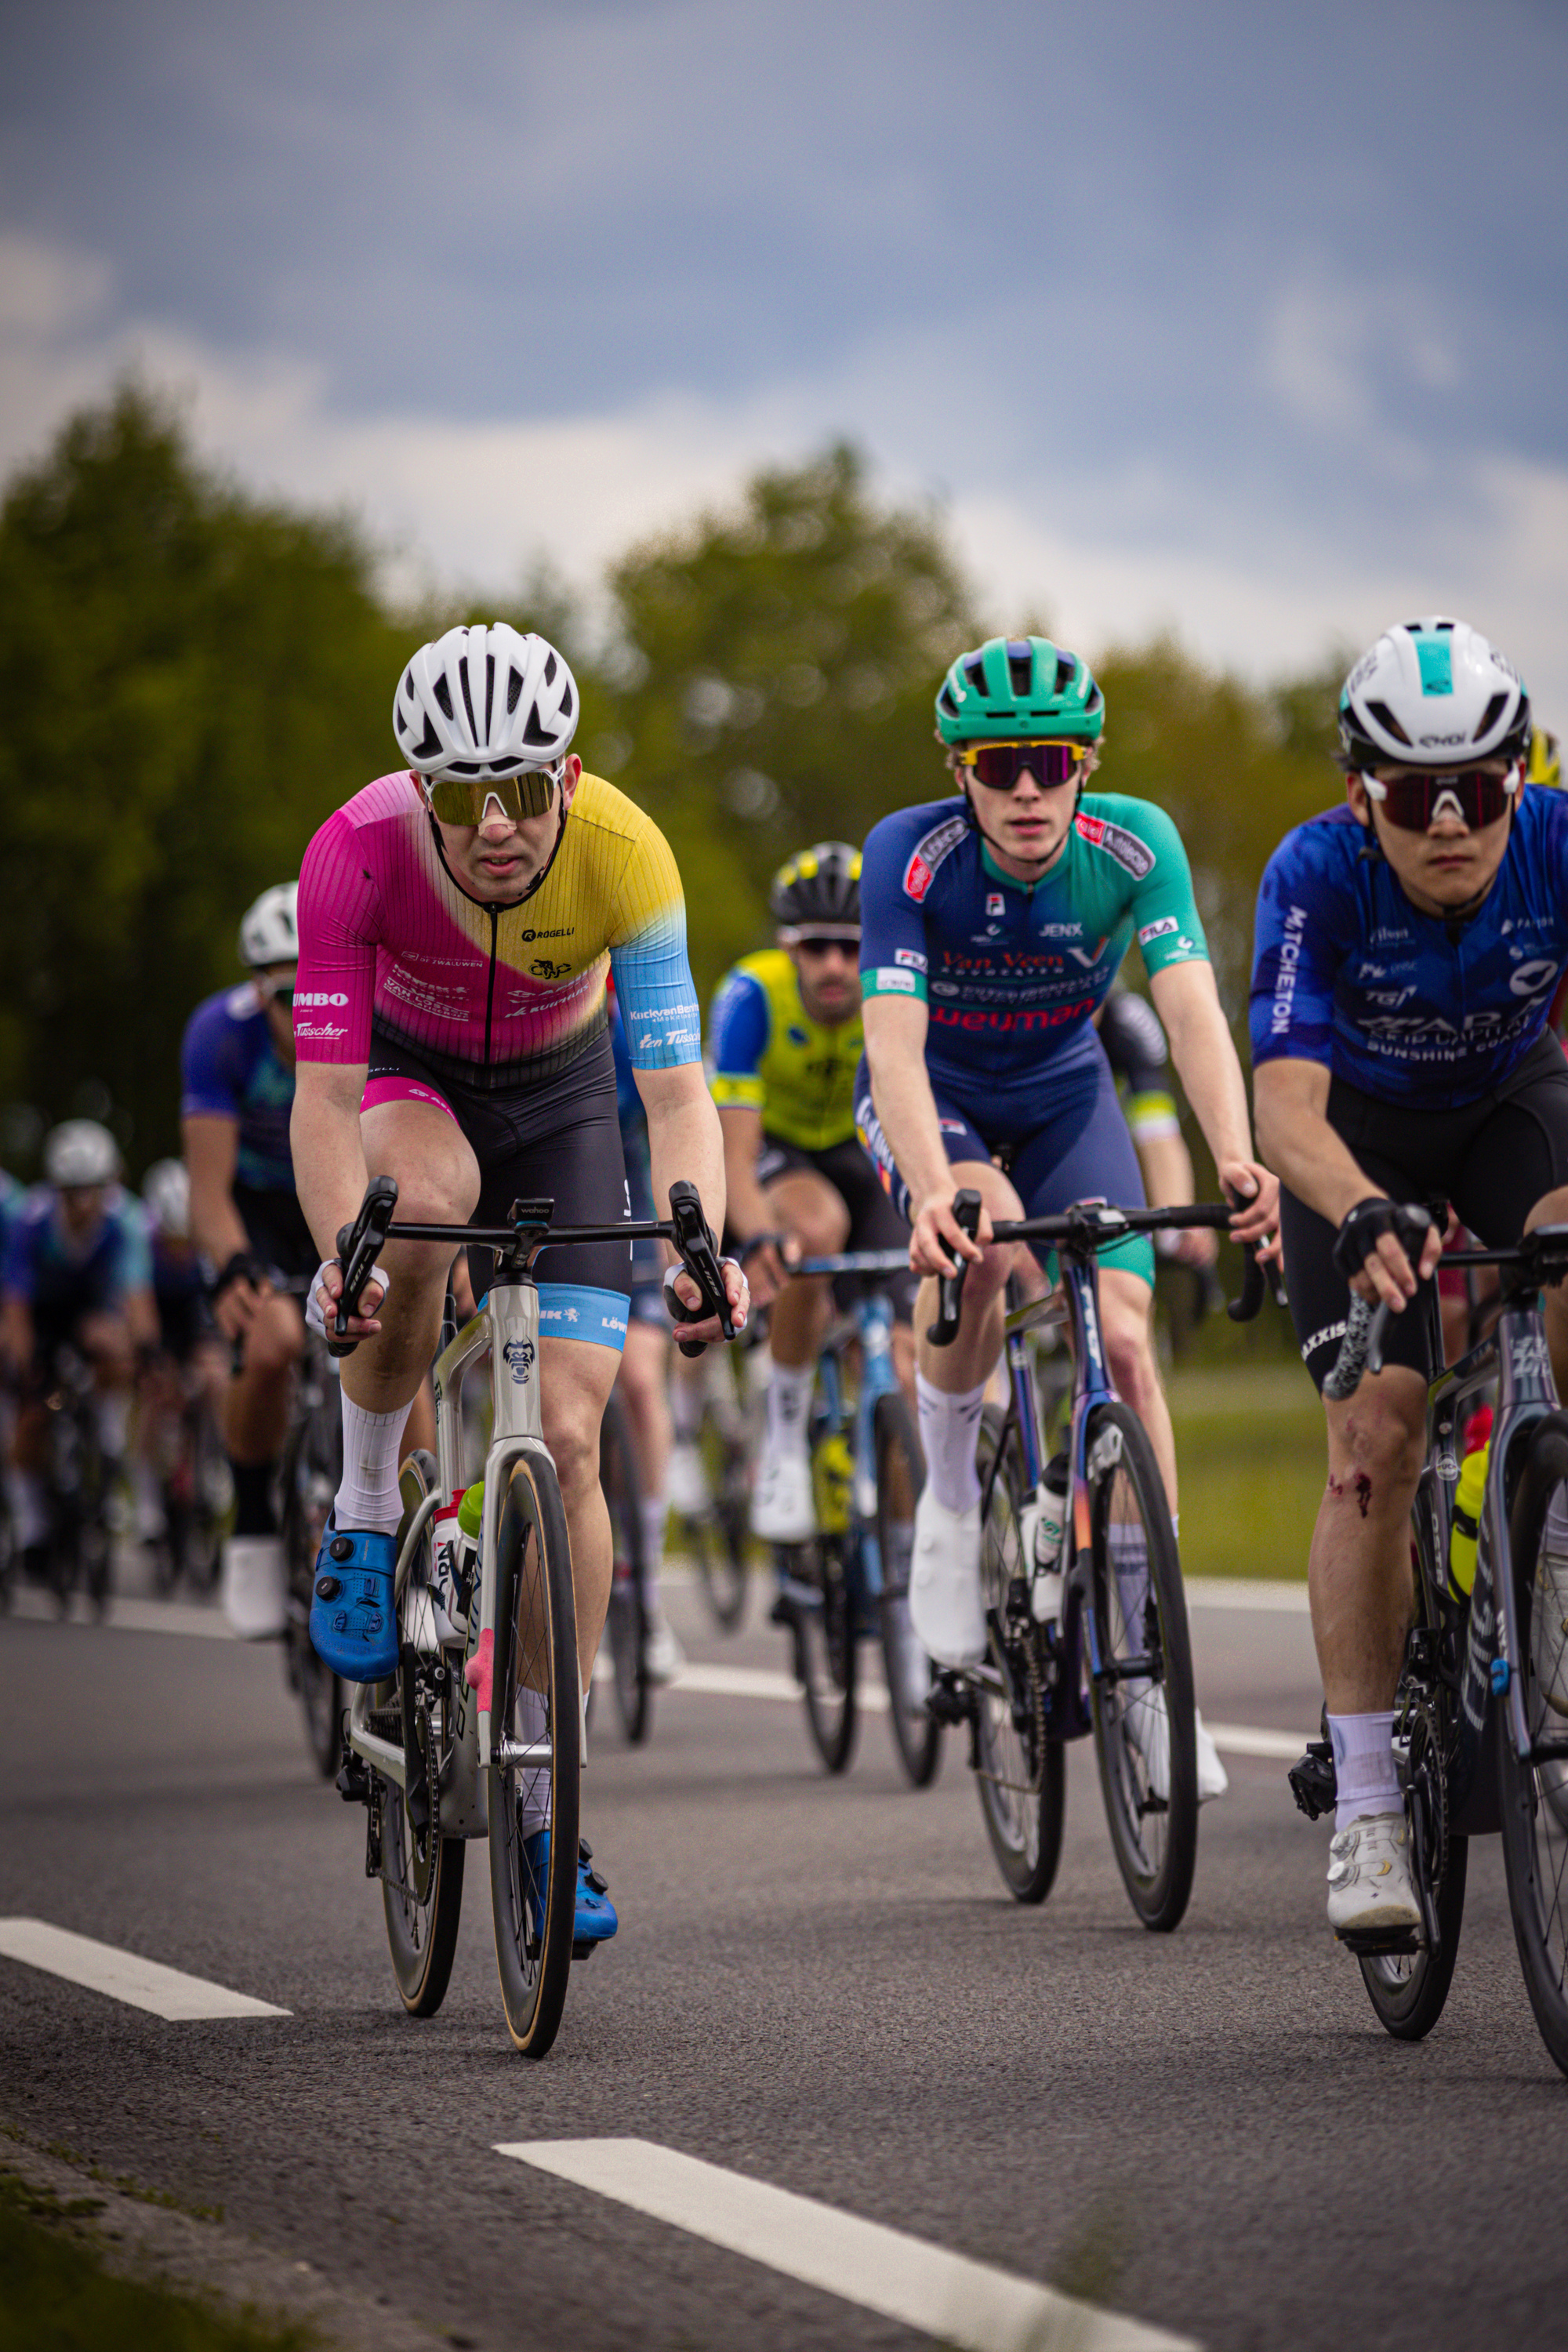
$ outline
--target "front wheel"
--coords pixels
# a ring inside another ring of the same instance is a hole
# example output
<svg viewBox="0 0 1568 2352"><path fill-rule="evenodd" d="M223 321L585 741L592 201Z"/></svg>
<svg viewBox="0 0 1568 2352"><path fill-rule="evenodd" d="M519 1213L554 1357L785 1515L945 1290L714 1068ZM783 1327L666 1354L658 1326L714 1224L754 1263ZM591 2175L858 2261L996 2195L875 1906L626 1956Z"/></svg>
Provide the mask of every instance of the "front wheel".
<svg viewBox="0 0 1568 2352"><path fill-rule="evenodd" d="M811 1593L794 1603L796 1657L813 1741L826 1769L836 1775L846 1770L852 1758L858 1730L857 1612L858 1583L846 1538L829 1534L785 1553L791 1577Z"/></svg>
<svg viewBox="0 0 1568 2352"><path fill-rule="evenodd" d="M1188 1904L1195 1868L1198 1808L1193 1673L1186 1615L1170 1509L1152 1445L1137 1416L1121 1402L1100 1406L1089 1424L1086 1461L1090 1491L1091 1571L1089 1664L1094 1738L1113 1852L1134 1910L1147 1928L1166 1933L1178 1926Z"/></svg>
<svg viewBox="0 0 1568 2352"><path fill-rule="evenodd" d="M628 1418L619 1398L613 1392L600 1428L600 1478L609 1514L612 1539L612 1580L605 1627L617 1709L626 1738L633 1745L645 1741L651 1727L652 1701L647 1662L647 1626L641 1499Z"/></svg>
<svg viewBox="0 0 1568 2352"><path fill-rule="evenodd" d="M1502 1837L1510 1909L1526 1987L1542 2040L1557 2066L1568 2074L1568 1545L1563 1529L1568 1508L1568 1415L1553 1413L1540 1423L1533 1433L1510 1514L1510 1546L1522 1656L1511 1663L1520 1683L1531 1755L1518 1755L1506 1707L1498 1745Z"/></svg>
<svg viewBox="0 0 1568 2352"><path fill-rule="evenodd" d="M450 1980L459 1924L465 1855L464 1842L439 1834L439 1765L452 1737L450 1694L431 1699L415 1679L414 1660L429 1666L439 1662L431 1633L432 1548L428 1528L396 1597L400 1645L409 1669L374 1690L370 1727L400 1744L424 1790L413 1803L394 1782L381 1781L383 1899L389 1948L403 2005L411 2015L429 2017L438 2011ZM415 1452L400 1473L405 1528L437 1480L436 1463L426 1452Z"/></svg>
<svg viewBox="0 0 1568 2352"><path fill-rule="evenodd" d="M877 1400L874 1421L877 1534L881 1579L879 1624L892 1730L900 1760L913 1786L923 1789L934 1780L942 1758L941 1727L927 1710L931 1666L914 1634L910 1620L909 1584L913 1543L915 1508L924 1483L924 1465L912 1418L901 1393L890 1392Z"/></svg>
<svg viewBox="0 0 1568 2352"><path fill-rule="evenodd" d="M1065 1793L1065 1755L1062 1742L1046 1738L1044 1689L1039 1667L1038 1628L1016 1605L1019 1592L1027 1592L1029 1572L1023 1561L1019 1537L1025 1477L1016 1430L1005 1433L1005 1416L994 1404L984 1407L976 1465L987 1500L982 1529L981 1585L992 1644L975 1692L975 1766L983 1818L1002 1877L1016 1899L1030 1906L1043 1901L1054 1881L1061 1850Z"/></svg>
<svg viewBox="0 0 1568 2352"><path fill-rule="evenodd" d="M575 1625L568 1534L553 1465L545 1454L530 1452L514 1464L499 1526L496 1559L482 1570L497 1578L490 1754L488 1780L489 1836L498 1967L509 2031L519 2052L537 2059L547 2053L560 2027L573 1956L578 1862L581 1721Z"/></svg>

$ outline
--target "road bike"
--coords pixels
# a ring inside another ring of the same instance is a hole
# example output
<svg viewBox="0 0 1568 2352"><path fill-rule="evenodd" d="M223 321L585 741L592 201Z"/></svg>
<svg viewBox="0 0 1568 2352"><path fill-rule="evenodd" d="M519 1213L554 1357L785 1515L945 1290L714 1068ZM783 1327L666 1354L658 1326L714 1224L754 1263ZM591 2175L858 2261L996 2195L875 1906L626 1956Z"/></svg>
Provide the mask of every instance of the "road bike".
<svg viewBox="0 0 1568 2352"><path fill-rule="evenodd" d="M1423 1925L1397 1935L1341 1938L1356 1953L1375 2013L1395 2039L1419 2040L1437 2022L1453 1979L1463 1913L1469 1838L1500 1832L1513 1929L1525 1984L1542 2037L1556 2065L1568 2074L1568 1541L1562 1559L1544 1538L1552 1499L1568 1530L1568 1423L1553 1382L1540 1293L1568 1276L1568 1225L1538 1227L1513 1248L1448 1252L1444 1265L1499 1269L1501 1311L1490 1334L1428 1384L1426 1454L1412 1512L1413 1619L1395 1706L1394 1738ZM1495 1384L1496 1401L1471 1592L1457 1593L1448 1575L1461 1433L1471 1408ZM1323 1389L1331 1399L1352 1395L1364 1370L1380 1371L1388 1310L1353 1297L1339 1356ZM1314 1817L1335 1804L1332 1753L1326 1740L1311 1744L1289 1777L1299 1805ZM1433 1219L1417 1205L1400 1211L1399 1239L1414 1264ZM1425 1310L1434 1363L1443 1360L1436 1283L1430 1284Z"/></svg>
<svg viewBox="0 0 1568 2352"><path fill-rule="evenodd" d="M349 1696L348 1686L317 1654L309 1639L309 1617L315 1567L329 1516L342 1476L342 1411L339 1379L325 1341L307 1328L305 1349L298 1368L290 1412L278 1474L279 1520L287 1571L284 1664L289 1689L300 1700L309 1750L323 1778L331 1779L341 1762L342 1724ZM290 1293L302 1297L307 1283L289 1283Z"/></svg>
<svg viewBox="0 0 1568 2352"><path fill-rule="evenodd" d="M1087 1201L1058 1214L994 1223L995 1241L1054 1244L1060 1262L1060 1294L1013 1305L1005 1318L1007 1403L984 1407L979 1443L983 1594L988 1639L987 1656L974 1667L938 1670L928 1706L939 1721L966 1726L984 1825L1005 1883L1020 1903L1042 1902L1055 1879L1062 1843L1066 1742L1092 1734L1115 1860L1135 1912L1148 1929L1169 1932L1180 1923L1190 1895L1196 1859L1198 1799L1191 1652L1175 1536L1163 1480L1146 1432L1111 1384L1099 1314L1098 1251L1131 1234L1194 1225L1226 1231L1233 1211L1220 1204L1131 1210ZM1060 1550L1042 1559L1037 1542L1047 1510L1046 1439L1026 1335L1049 1319L1064 1318L1071 1339L1074 1370L1066 1451L1067 1503ZM939 1281L939 1315L927 1335L939 1347L956 1338L966 1260ZM1227 1311L1238 1321L1257 1315L1265 1280L1250 1250L1242 1296ZM972 1237L979 1229L981 1195L967 1190L955 1196L954 1216Z"/></svg>
<svg viewBox="0 0 1568 2352"><path fill-rule="evenodd" d="M641 1744L649 1737L652 1721L652 1686L647 1665L648 1615L641 1491L631 1419L617 1391L612 1391L600 1429L600 1478L609 1515L612 1538L612 1580L605 1630L612 1687L623 1732L630 1745Z"/></svg>
<svg viewBox="0 0 1568 2352"><path fill-rule="evenodd" d="M45 1553L45 1576L62 1617L68 1612L72 1591L79 1586L95 1614L106 1613L112 1572L112 1533L110 1523L110 1492L117 1466L105 1455L100 1424L100 1392L93 1369L73 1347L62 1344L55 1349L44 1379L41 1400L44 1417L43 1479L49 1528Z"/></svg>
<svg viewBox="0 0 1568 2352"><path fill-rule="evenodd" d="M397 1186L389 1176L372 1181L354 1224L339 1234L344 1293L328 1346L347 1353L347 1322L387 1238L488 1247L497 1253L494 1277L476 1314L458 1330L450 1299L434 1375L437 1454L412 1454L401 1473L404 1510L395 1579L400 1658L395 1677L354 1686L339 1790L367 1807L366 1874L381 1880L391 1960L405 2011L434 2015L447 1988L456 1947L467 1841L487 1839L498 1966L508 2030L518 2051L542 2058L559 2032L572 1964L593 1948L574 1946L584 1713L567 1528L553 1463L542 1432L538 1291L531 1268L539 1250L607 1240L668 1239L728 1338L731 1331L717 1257L694 1187L672 1184L670 1220L554 1227L550 1200L517 1201L506 1226L393 1224ZM492 1413L478 1545L471 1557L435 1544L433 1521L464 1493L461 1386L467 1370L489 1354Z"/></svg>
<svg viewBox="0 0 1568 2352"><path fill-rule="evenodd" d="M773 1615L788 1631L812 1738L829 1773L844 1772L855 1752L859 1714L859 1651L867 1642L880 1647L896 1750L913 1786L929 1786L940 1765L942 1727L928 1712L929 1665L910 1628L908 1593L915 1507L924 1482L924 1466L911 1414L897 1381L891 1353L893 1309L885 1292L872 1289L835 1319L819 1349L807 1430L817 1531L807 1542L773 1547L779 1587ZM872 1277L908 1271L908 1254L902 1250L843 1253L804 1261L791 1271L796 1276Z"/></svg>
<svg viewBox="0 0 1568 2352"><path fill-rule="evenodd" d="M705 1360L699 1373L675 1376L697 1380L700 1394L694 1445L702 1477L703 1499L700 1509L672 1506L672 1547L693 1560L700 1589L717 1626L725 1633L738 1632L744 1613L750 1565L750 1493L759 1418L752 1388L751 1367L757 1361L752 1323L742 1343Z"/></svg>

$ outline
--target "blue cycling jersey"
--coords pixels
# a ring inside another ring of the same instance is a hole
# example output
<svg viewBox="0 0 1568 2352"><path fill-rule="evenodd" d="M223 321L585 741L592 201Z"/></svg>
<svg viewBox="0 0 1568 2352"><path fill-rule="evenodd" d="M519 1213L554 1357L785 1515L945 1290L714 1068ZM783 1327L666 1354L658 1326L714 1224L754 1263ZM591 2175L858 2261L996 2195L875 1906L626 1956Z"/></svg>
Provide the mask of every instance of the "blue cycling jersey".
<svg viewBox="0 0 1568 2352"><path fill-rule="evenodd" d="M1266 867L1258 900L1249 1024L1254 1065L1282 1057L1316 1061L1361 1091L1414 1108L1453 1108L1470 1103L1505 1081L1542 1034L1568 950L1568 794L1528 786L1521 793L1501 867L1478 911L1464 920L1418 913L1352 811L1342 807L1309 821L1287 836Z"/></svg>
<svg viewBox="0 0 1568 2352"><path fill-rule="evenodd" d="M960 798L910 808L880 821L866 840L860 883L864 995L906 994L925 1000L931 1019L925 1055L932 1081L955 1099L988 1107L975 1118L983 1134L997 1112L1012 1124L1067 1071L1098 1061L1100 1048L1092 1021L1135 934L1151 973L1207 955L1183 845L1168 814L1147 802L1112 794L1084 794L1056 865L1034 884L1021 883L997 868Z"/></svg>
<svg viewBox="0 0 1568 2352"><path fill-rule="evenodd" d="M108 1188L101 1222L82 1244L74 1244L64 1231L54 1190L41 1185L29 1193L11 1226L6 1249L4 1286L6 1295L26 1301L37 1316L61 1318L120 1307L129 1292L150 1286L151 1261L144 1213L139 1202L118 1186Z"/></svg>
<svg viewBox="0 0 1568 2352"><path fill-rule="evenodd" d="M189 1018L182 1047L183 1115L215 1115L234 1118L239 1127L236 1181L253 1190L294 1192L289 1123L294 1094L294 1070L282 1062L273 1042L265 1010L247 982L206 999Z"/></svg>

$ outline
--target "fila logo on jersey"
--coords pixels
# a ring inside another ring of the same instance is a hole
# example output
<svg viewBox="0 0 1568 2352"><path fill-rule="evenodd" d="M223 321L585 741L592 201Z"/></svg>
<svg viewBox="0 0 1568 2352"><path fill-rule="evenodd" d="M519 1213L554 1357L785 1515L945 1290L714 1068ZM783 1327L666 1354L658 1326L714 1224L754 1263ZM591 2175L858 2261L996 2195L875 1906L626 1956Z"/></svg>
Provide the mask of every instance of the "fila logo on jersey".
<svg viewBox="0 0 1568 2352"><path fill-rule="evenodd" d="M1005 897L1000 893L989 893L985 902L985 911L987 918L993 919L1004 917L1005 909Z"/></svg>
<svg viewBox="0 0 1568 2352"><path fill-rule="evenodd" d="M904 891L917 903L922 902L942 863L964 836L969 829L967 818L960 816L949 820L924 837L917 846L908 864L903 879Z"/></svg>

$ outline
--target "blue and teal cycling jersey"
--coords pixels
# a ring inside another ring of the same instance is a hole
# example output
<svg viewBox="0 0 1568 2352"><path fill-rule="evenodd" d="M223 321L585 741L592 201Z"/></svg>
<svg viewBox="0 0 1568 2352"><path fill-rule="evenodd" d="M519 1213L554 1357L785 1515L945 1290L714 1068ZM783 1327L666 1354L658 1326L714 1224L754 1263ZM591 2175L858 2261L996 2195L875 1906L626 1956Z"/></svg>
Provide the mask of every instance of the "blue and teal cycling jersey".
<svg viewBox="0 0 1568 2352"><path fill-rule="evenodd" d="M37 1317L60 1317L118 1307L131 1291L150 1286L151 1256L144 1213L139 1201L117 1185L107 1190L102 1218L94 1233L79 1246L66 1235L53 1189L41 1185L29 1193L10 1225L3 1281L5 1295L25 1301Z"/></svg>
<svg viewBox="0 0 1568 2352"><path fill-rule="evenodd" d="M1033 884L1018 882L997 868L960 798L922 804L882 820L867 837L860 878L864 996L904 994L926 1001L930 1022L925 1057L934 1085L965 1102L990 1106L976 1124L1000 1113L1011 1128L1058 1075L1100 1055L1092 1021L1135 935L1150 972L1208 956L1184 851L1170 816L1148 802L1113 794L1084 794L1056 866Z"/></svg>
<svg viewBox="0 0 1568 2352"><path fill-rule="evenodd" d="M1521 793L1501 867L1479 908L1467 919L1427 916L1416 910L1352 812L1342 807L1311 819L1287 836L1268 862L1258 897L1250 1017L1253 1064L1283 1057L1317 1062L1362 1092L1415 1109L1442 1109L1466 1106L1504 1082L1541 1036L1568 952L1568 794L1527 786Z"/></svg>
<svg viewBox="0 0 1568 2352"><path fill-rule="evenodd" d="M238 1127L238 1156L235 1180L241 1185L260 1191L294 1191L289 1137L289 1124L295 1085L294 1071L277 1055L265 1010L247 982L205 999L188 1020L182 1048L182 1115L216 1115L235 1119Z"/></svg>

